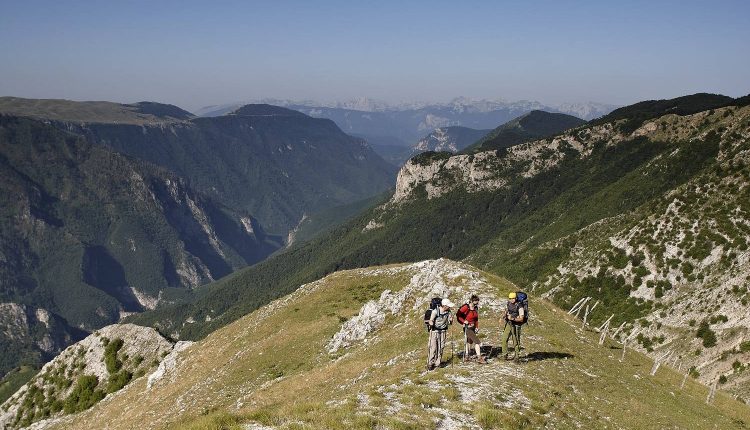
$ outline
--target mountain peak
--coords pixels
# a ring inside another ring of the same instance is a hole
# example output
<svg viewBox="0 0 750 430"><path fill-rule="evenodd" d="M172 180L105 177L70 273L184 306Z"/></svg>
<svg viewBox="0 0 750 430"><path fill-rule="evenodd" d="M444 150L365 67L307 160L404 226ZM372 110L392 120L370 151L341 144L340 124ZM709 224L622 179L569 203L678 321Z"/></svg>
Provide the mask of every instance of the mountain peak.
<svg viewBox="0 0 750 430"><path fill-rule="evenodd" d="M229 115L240 116L287 116L306 117L308 116L298 111L278 106L267 104L247 104L229 113Z"/></svg>
<svg viewBox="0 0 750 430"><path fill-rule="evenodd" d="M196 116L195 115L185 110L174 105L148 101L142 101L132 105L139 113L153 115L156 117L164 118L168 117L180 120L187 120Z"/></svg>

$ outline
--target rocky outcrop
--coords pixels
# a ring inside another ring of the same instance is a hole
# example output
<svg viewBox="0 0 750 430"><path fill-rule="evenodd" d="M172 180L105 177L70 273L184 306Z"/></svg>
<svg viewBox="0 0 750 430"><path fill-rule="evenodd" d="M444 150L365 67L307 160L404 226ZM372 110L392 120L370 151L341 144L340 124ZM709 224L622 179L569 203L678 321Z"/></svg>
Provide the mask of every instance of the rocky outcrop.
<svg viewBox="0 0 750 430"><path fill-rule="evenodd" d="M173 350L173 344L154 329L130 324L107 326L95 332L76 344L70 346L43 367L37 375L0 406L0 427L7 429L25 427L36 421L45 420L81 411L122 388L132 380L148 373L166 356Z"/></svg>
<svg viewBox="0 0 750 430"><path fill-rule="evenodd" d="M471 128L457 126L443 127L436 129L428 135L419 140L412 148L411 156L428 151L446 151L455 153L465 148L474 143L491 131L489 130L477 130Z"/></svg>
<svg viewBox="0 0 750 430"><path fill-rule="evenodd" d="M154 372L148 376L147 384L147 388L151 389L153 385L167 377L167 378L171 377L173 372L177 365L178 355L194 343L191 341L178 341L172 350L162 361Z"/></svg>
<svg viewBox="0 0 750 430"><path fill-rule="evenodd" d="M401 169L398 174L395 193L391 201L397 204L411 197L417 188L423 187L428 199L438 197L459 187L463 187L470 192L499 189L507 183L506 179L497 174L495 168L499 160L496 154L489 152L472 155L456 155L444 160L423 162L418 159L409 160Z"/></svg>
<svg viewBox="0 0 750 430"><path fill-rule="evenodd" d="M360 272L369 275L385 274L392 276L404 273L412 275L409 284L399 291L384 290L378 300L368 301L361 309L358 315L345 322L339 331L332 337L327 346L328 353L332 353L358 342L366 341L369 335L381 327L385 321L387 316L413 312L425 308L433 297L448 298L459 304L471 294L477 294L485 307L497 312L504 303L498 297L490 283L477 272L468 266L443 258L435 260L428 260L397 268L375 269L365 269Z"/></svg>
<svg viewBox="0 0 750 430"><path fill-rule="evenodd" d="M81 338L83 333L79 330L68 326L63 319L45 309L14 303L0 303L0 338L5 348L13 348L3 353L18 355L39 353L44 357L50 357L60 352L72 342ZM5 374L10 368L0 368L1 374Z"/></svg>

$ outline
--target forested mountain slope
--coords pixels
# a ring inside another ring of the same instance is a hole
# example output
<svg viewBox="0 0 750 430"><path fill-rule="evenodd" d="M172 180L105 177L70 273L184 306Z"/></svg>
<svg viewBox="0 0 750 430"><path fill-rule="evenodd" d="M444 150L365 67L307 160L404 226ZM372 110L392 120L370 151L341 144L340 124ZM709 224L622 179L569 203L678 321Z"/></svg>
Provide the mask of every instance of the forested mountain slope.
<svg viewBox="0 0 750 430"><path fill-rule="evenodd" d="M375 153L363 140L346 135L330 120L313 118L296 111L269 105L247 105L223 116L208 118L196 118L174 106L151 103L126 105L104 102L80 102L2 98L0 102L0 112L9 112L48 120L58 128L84 136L91 142L105 145L117 151L163 167L190 181L194 188L227 206L253 214L269 232L284 236L297 225L304 215L371 197L391 187L396 170Z"/></svg>
<svg viewBox="0 0 750 430"><path fill-rule="evenodd" d="M114 322L126 314L154 308L162 301L169 301L200 284L220 278L241 267L258 262L283 245L281 238L267 235L251 214L230 209L197 192L183 179L158 167L119 154L101 145L93 145L81 137L32 119L0 115L0 251L0 303L5 303L2 313L3 327L0 338L3 348L1 374L22 363L36 365L57 353L80 334Z"/></svg>

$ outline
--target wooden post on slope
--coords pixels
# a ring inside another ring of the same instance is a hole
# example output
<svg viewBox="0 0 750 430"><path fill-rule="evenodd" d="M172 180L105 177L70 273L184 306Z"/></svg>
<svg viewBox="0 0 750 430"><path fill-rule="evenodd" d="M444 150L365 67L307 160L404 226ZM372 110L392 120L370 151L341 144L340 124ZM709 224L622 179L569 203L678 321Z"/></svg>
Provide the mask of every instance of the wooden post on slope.
<svg viewBox="0 0 750 430"><path fill-rule="evenodd" d="M684 389L685 384L689 374L689 370L688 372L687 370L684 376L681 384L680 387L681 390Z"/></svg>
<svg viewBox="0 0 750 430"><path fill-rule="evenodd" d="M609 329L608 324L601 332L599 340L599 345L603 345L604 342L609 331Z"/></svg>
<svg viewBox="0 0 750 430"><path fill-rule="evenodd" d="M614 314L613 314L596 330L600 332L599 345L603 345L604 342L609 332L610 323L614 316Z"/></svg>
<svg viewBox="0 0 750 430"><path fill-rule="evenodd" d="M651 370L650 375L653 376L655 375L662 362L668 359L668 358L671 354L671 351L669 351L663 355L659 358L654 360L654 364Z"/></svg>
<svg viewBox="0 0 750 430"><path fill-rule="evenodd" d="M575 317L578 318L581 311L582 309L583 311L583 306L586 305L591 298L592 297L585 297L583 301L576 309L575 313Z"/></svg>
<svg viewBox="0 0 750 430"><path fill-rule="evenodd" d="M585 328L585 327L587 323L587 319L590 311L589 306L590 305L586 305L586 309L584 315L584 316L581 329Z"/></svg>
<svg viewBox="0 0 750 430"><path fill-rule="evenodd" d="M612 335L612 338L616 340L618 335L623 329L625 325L625 322L622 322L621 324L615 331Z"/></svg>
<svg viewBox="0 0 750 430"><path fill-rule="evenodd" d="M586 298L585 296L584 298L582 298L575 304L574 304L568 312L568 314L572 314L576 312L578 309L578 308Z"/></svg>
<svg viewBox="0 0 750 430"><path fill-rule="evenodd" d="M625 339L622 345L622 353L621 357L619 361L622 362L623 362L625 356L625 352L628 339Z"/></svg>
<svg viewBox="0 0 750 430"><path fill-rule="evenodd" d="M707 405L713 402L718 382L718 378L712 385L709 391L706 401Z"/></svg>
<svg viewBox="0 0 750 430"><path fill-rule="evenodd" d="M597 307L600 302L601 301L597 300L593 307L590 310L590 312L594 312L592 311Z"/></svg>

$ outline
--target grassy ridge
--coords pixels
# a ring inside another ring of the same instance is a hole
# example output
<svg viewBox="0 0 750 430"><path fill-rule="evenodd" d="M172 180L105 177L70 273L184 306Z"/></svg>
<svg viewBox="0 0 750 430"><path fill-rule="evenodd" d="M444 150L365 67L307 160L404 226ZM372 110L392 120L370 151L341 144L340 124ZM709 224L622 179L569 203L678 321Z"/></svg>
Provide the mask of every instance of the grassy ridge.
<svg viewBox="0 0 750 430"><path fill-rule="evenodd" d="M598 335L547 301L539 299L533 303L534 318L523 335L527 360L517 364L494 359L487 365L453 363L432 373L423 372L426 336L421 323L421 309L412 309L413 300L421 297L408 295L402 312L387 314L384 324L364 340L339 353L329 354L324 347L345 321L354 317L368 300L377 299L386 288L396 294L409 284L415 272L398 266L371 270L343 271L330 276L214 332L185 352L170 383L159 383L147 391L143 380L136 380L116 398L61 424L66 428L82 428L105 419L112 428L128 427L135 420L151 427L189 428L238 428L248 422L283 428L369 429L374 428L412 429L429 428L448 418L486 428L666 428L747 428L750 424L750 409L720 392L712 405L704 404L708 389L690 379L681 390L681 375L664 365L653 377L649 376L652 360L629 349L622 363L620 345L611 341L598 346ZM486 308L482 314L484 342L497 347L499 314ZM474 290L469 278L445 276L443 280L461 299ZM500 296L516 287L505 280L482 272L489 283L488 292ZM459 333L452 327L445 359L450 360L453 341L460 348Z"/></svg>

